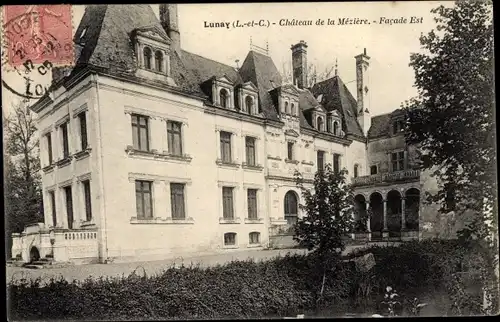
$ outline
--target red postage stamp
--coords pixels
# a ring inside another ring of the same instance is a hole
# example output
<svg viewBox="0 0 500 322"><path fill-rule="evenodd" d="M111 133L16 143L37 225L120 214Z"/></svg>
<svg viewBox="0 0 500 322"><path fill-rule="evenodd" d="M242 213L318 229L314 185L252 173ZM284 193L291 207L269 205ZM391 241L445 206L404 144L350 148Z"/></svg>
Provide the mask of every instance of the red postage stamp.
<svg viewBox="0 0 500 322"><path fill-rule="evenodd" d="M48 61L55 66L65 66L74 64L74 47L72 39L72 14L71 5L63 4L59 5L12 5L3 7L3 14L4 64L13 67L19 66L29 62L33 64L41 64Z"/></svg>

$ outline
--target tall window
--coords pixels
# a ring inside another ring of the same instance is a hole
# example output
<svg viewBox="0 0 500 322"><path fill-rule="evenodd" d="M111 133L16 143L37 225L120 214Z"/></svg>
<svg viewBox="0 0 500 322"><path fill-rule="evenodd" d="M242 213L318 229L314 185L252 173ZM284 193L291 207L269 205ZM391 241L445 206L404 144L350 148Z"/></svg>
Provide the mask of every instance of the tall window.
<svg viewBox="0 0 500 322"><path fill-rule="evenodd" d="M149 219L153 218L152 199L152 182L146 181L141 181L137 180L136 182L135 180L136 201L137 218L142 219Z"/></svg>
<svg viewBox="0 0 500 322"><path fill-rule="evenodd" d="M233 196L233 187L223 187L222 191L223 197L223 218L226 219L234 219L234 215Z"/></svg>
<svg viewBox="0 0 500 322"><path fill-rule="evenodd" d="M288 114L290 113L289 108L289 103L287 102L285 102L285 113Z"/></svg>
<svg viewBox="0 0 500 322"><path fill-rule="evenodd" d="M376 165L372 165L370 168L370 175L376 175L378 172L377 166Z"/></svg>
<svg viewBox="0 0 500 322"><path fill-rule="evenodd" d="M172 219L185 219L185 207L184 188L184 184L178 183L171 183L170 185L171 197L171 203Z"/></svg>
<svg viewBox="0 0 500 322"><path fill-rule="evenodd" d="M149 151L149 126L148 117L134 114L132 117L133 144L134 149L144 151Z"/></svg>
<svg viewBox="0 0 500 322"><path fill-rule="evenodd" d="M288 191L285 196L284 203L284 216L287 221L288 224L291 225L295 224L297 220L298 214L298 203L296 194L292 191Z"/></svg>
<svg viewBox="0 0 500 322"><path fill-rule="evenodd" d="M292 102L291 105L291 107L290 114L294 116L296 115L295 106Z"/></svg>
<svg viewBox="0 0 500 322"><path fill-rule="evenodd" d="M330 117L328 117L327 120L327 132L332 133L332 121Z"/></svg>
<svg viewBox="0 0 500 322"><path fill-rule="evenodd" d="M318 131L323 131L323 126L324 126L323 122L323 118L322 117L318 117L317 120L317 127Z"/></svg>
<svg viewBox="0 0 500 322"><path fill-rule="evenodd" d="M152 61L151 63L152 57L152 52L150 48L149 47L145 47L143 51L144 63L146 69L152 69Z"/></svg>
<svg viewBox="0 0 500 322"><path fill-rule="evenodd" d="M87 134L87 129L86 114L87 113L83 112L78 115L78 116L80 127L81 147L82 151L86 149L88 145Z"/></svg>
<svg viewBox="0 0 500 322"><path fill-rule="evenodd" d="M163 56L162 52L158 50L158 51L155 52L155 70L159 72L160 72L164 71L162 70L163 66L162 67L163 60Z"/></svg>
<svg viewBox="0 0 500 322"><path fill-rule="evenodd" d="M323 171L324 169L324 151L317 151L317 167L318 171Z"/></svg>
<svg viewBox="0 0 500 322"><path fill-rule="evenodd" d="M62 137L63 143L62 141L63 147L63 158L68 158L69 156L69 147L68 128L68 121L60 126L62 135Z"/></svg>
<svg viewBox="0 0 500 322"><path fill-rule="evenodd" d="M246 112L250 114L254 114L253 113L254 106L253 99L251 96L246 96L245 100L245 104Z"/></svg>
<svg viewBox="0 0 500 322"><path fill-rule="evenodd" d="M359 166L360 165L356 164L354 166L354 178L357 178L359 175Z"/></svg>
<svg viewBox="0 0 500 322"><path fill-rule="evenodd" d="M221 131L220 134L221 155L221 158L223 162L230 163L232 162L231 151L231 133Z"/></svg>
<svg viewBox="0 0 500 322"><path fill-rule="evenodd" d="M294 143L292 142L288 142L287 145L287 159L289 160L293 160L294 155L293 154L293 149Z"/></svg>
<svg viewBox="0 0 500 322"><path fill-rule="evenodd" d="M47 133L46 136L47 148L48 158L48 162L50 166L53 162L52 146L52 142L51 133Z"/></svg>
<svg viewBox="0 0 500 322"><path fill-rule="evenodd" d="M339 135L339 123L335 121L333 123L333 131L334 135Z"/></svg>
<svg viewBox="0 0 500 322"><path fill-rule="evenodd" d="M333 157L333 169L334 173L339 173L340 171L341 164L340 163L340 154L334 154Z"/></svg>
<svg viewBox="0 0 500 322"><path fill-rule="evenodd" d="M86 180L82 182L84 194L85 210L86 217L86 221L91 221L92 219L91 199L90 180Z"/></svg>
<svg viewBox="0 0 500 322"><path fill-rule="evenodd" d="M255 158L256 160L255 153L255 138L251 137L247 137L245 138L246 156L246 161L247 165L255 166L256 164Z"/></svg>
<svg viewBox="0 0 500 322"><path fill-rule="evenodd" d="M249 244L260 244L260 233L258 232L251 232L249 235Z"/></svg>
<svg viewBox="0 0 500 322"><path fill-rule="evenodd" d="M221 107L226 108L229 106L229 102L228 101L229 97L228 92L226 89L221 89L219 94L219 98Z"/></svg>
<svg viewBox="0 0 500 322"><path fill-rule="evenodd" d="M51 208L52 219L53 227L56 227L57 225L57 217L55 197L55 191L49 191L50 204Z"/></svg>
<svg viewBox="0 0 500 322"><path fill-rule="evenodd" d="M225 233L224 236L224 245L228 245L226 246L232 245L236 245L236 233Z"/></svg>
<svg viewBox="0 0 500 322"><path fill-rule="evenodd" d="M74 222L73 209L72 190L71 186L64 187L64 188L66 203L66 211L68 224L68 228L71 229L73 228L73 220Z"/></svg>
<svg viewBox="0 0 500 322"><path fill-rule="evenodd" d="M248 189L247 192L248 213L248 218L251 219L256 219L258 218L257 207L257 189Z"/></svg>
<svg viewBox="0 0 500 322"><path fill-rule="evenodd" d="M168 146L168 150L170 154L178 156L182 156L182 136L181 132L182 124L178 122L171 121L167 121L167 130Z"/></svg>
<svg viewBox="0 0 500 322"><path fill-rule="evenodd" d="M405 160L404 151L400 151L402 152L391 153L391 157L392 171L400 171L404 170L404 166Z"/></svg>

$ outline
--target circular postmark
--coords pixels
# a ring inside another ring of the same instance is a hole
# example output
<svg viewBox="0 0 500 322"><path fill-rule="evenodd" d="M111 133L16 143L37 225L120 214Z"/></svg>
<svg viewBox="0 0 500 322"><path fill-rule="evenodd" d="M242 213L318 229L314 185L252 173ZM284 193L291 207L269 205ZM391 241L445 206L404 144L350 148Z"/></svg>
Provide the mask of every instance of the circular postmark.
<svg viewBox="0 0 500 322"><path fill-rule="evenodd" d="M74 49L72 36L71 11L70 5L60 5L32 6L21 5L17 6L3 6L3 16L2 59L2 68L4 72L2 79L3 86L14 94L27 99L37 99L43 96L48 90L51 83L53 67L74 66Z"/></svg>

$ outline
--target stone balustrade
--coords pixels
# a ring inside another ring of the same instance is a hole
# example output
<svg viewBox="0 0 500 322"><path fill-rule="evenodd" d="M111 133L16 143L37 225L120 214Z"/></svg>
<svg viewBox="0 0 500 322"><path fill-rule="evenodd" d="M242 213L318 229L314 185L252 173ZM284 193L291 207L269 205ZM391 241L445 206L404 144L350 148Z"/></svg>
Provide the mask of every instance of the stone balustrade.
<svg viewBox="0 0 500 322"><path fill-rule="evenodd" d="M387 173L372 175L358 177L352 178L352 182L353 186L362 186L371 185L379 183L387 183L401 181L408 181L418 179L420 176L420 170L409 169L411 170L406 170Z"/></svg>

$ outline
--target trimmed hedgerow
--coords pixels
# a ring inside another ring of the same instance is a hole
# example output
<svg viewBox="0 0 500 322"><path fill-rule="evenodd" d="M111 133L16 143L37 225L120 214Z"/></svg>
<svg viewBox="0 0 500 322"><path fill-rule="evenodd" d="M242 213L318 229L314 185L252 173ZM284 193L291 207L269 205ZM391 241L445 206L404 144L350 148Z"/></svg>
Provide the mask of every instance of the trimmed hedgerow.
<svg viewBox="0 0 500 322"><path fill-rule="evenodd" d="M140 319L205 319L228 318L252 318L293 315L318 308L318 300L324 272L313 255L289 255L266 261L235 261L214 267L202 268L195 266L170 267L155 276L140 275L135 273L127 277L90 279L80 282L69 282L61 278L42 285L40 280L11 282L7 288L10 316L12 320L31 319L117 319L121 320ZM428 241L407 243L394 247L371 247L350 254L348 258L365 254L369 252L374 254L376 265L368 272L358 272L351 263L338 262L326 276L325 287L321 303L329 306L351 303L356 299L381 294L388 285L401 290L408 290L430 286L443 286L452 291L456 285L447 276L464 269L465 252L463 247L453 242Z"/></svg>

